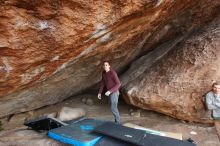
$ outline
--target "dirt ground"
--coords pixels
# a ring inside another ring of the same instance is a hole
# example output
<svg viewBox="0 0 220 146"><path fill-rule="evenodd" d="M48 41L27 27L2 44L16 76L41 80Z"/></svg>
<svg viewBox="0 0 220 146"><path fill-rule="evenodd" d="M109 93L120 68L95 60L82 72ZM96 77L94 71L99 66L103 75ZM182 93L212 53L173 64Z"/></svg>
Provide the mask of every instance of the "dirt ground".
<svg viewBox="0 0 220 146"><path fill-rule="evenodd" d="M152 111L142 110L126 104L123 100L119 100L119 109L122 123L127 123L127 122L139 125L151 129L169 132L175 132L183 134L183 140L190 138L194 140L197 146L220 146L220 142L218 138L216 128L212 125L203 125L195 123L188 123L184 121L177 120L172 118ZM3 124L3 129L11 129L19 127L23 127L24 120L31 119L41 116L45 114L56 113L64 106L76 108L84 108L87 112L87 117L91 118L95 118L109 120L113 120L112 114L110 110L110 106L108 103L107 97L103 97L102 100L98 100L95 95L88 94L86 95L82 95L75 97L69 98L69 99L55 105L47 106L37 110L19 114L11 116L6 118L0 119ZM93 104L89 105L82 102L82 98L89 98L93 100ZM133 111L133 115L130 114L131 111Z"/></svg>

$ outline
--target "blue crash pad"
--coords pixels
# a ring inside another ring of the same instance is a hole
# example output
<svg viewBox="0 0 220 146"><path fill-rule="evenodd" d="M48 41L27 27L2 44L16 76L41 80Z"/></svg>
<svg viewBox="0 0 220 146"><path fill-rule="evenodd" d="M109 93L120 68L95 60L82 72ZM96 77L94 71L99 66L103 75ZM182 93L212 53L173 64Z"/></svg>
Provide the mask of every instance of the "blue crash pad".
<svg viewBox="0 0 220 146"><path fill-rule="evenodd" d="M92 131L98 126L99 126L106 122L104 121L93 119L83 119L83 120L73 123L72 123L69 125L65 126L50 130L47 135L53 139L54 139L64 143L76 146L92 146L94 145L100 140L102 136L98 134L93 133Z"/></svg>

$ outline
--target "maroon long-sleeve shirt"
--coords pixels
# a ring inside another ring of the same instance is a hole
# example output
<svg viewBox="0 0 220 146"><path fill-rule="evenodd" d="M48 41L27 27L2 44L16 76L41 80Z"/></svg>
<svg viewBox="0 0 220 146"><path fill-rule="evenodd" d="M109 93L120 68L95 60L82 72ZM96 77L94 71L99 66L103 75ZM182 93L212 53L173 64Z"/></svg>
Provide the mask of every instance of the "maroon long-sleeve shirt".
<svg viewBox="0 0 220 146"><path fill-rule="evenodd" d="M102 74L102 78L100 87L99 92L100 93L102 93L104 88L105 87L108 92L109 90L111 94L112 93L118 90L119 90L119 89L121 85L120 81L116 72L112 69L109 70L111 71L105 72L105 70Z"/></svg>

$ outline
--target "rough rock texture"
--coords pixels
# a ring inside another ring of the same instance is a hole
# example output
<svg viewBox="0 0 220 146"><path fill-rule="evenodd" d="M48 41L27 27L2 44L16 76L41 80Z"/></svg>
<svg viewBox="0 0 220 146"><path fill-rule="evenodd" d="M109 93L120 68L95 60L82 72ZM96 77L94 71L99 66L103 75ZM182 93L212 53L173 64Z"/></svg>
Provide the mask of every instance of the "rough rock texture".
<svg viewBox="0 0 220 146"><path fill-rule="evenodd" d="M204 94L209 91L213 81L220 80L220 17L214 20L211 24L195 32L187 39L180 43L169 52L165 49L159 49L164 50L162 54L166 54L161 57L161 56L154 52L143 57L136 61L122 78L124 85L123 93L126 100L129 103L142 108L157 111L179 119L204 123L212 122L210 120L210 115L205 110L201 99ZM175 42L167 44L164 47L172 46ZM145 58L154 58L150 60Z"/></svg>
<svg viewBox="0 0 220 146"><path fill-rule="evenodd" d="M217 133L219 140L220 138L220 121L216 120L215 119L214 123Z"/></svg>
<svg viewBox="0 0 220 146"><path fill-rule="evenodd" d="M59 112L57 118L58 119L62 121L68 121L76 119L82 117L86 115L86 111L82 108L76 108L66 107L62 107L62 108Z"/></svg>
<svg viewBox="0 0 220 146"><path fill-rule="evenodd" d="M54 140L48 137L47 137L46 133L39 133L35 131L31 130L23 129L16 129L14 130L10 130L1 132L0 135L0 146L67 146L67 145Z"/></svg>
<svg viewBox="0 0 220 146"><path fill-rule="evenodd" d="M219 0L136 0L132 1L124 0L100 0L96 1L70 0L4 0L0 2L0 109L0 117L34 109L61 101L90 87L100 80L100 62L105 59L111 60L114 68L121 71L134 59L141 53L151 50L159 44L178 35L183 34L189 30L198 26L203 22L212 19L219 9Z"/></svg>

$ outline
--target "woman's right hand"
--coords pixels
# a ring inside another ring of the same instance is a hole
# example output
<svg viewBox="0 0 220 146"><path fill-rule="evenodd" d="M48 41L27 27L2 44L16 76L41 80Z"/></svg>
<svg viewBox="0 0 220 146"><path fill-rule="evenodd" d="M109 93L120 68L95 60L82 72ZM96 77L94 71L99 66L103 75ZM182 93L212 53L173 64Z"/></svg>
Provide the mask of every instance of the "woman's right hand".
<svg viewBox="0 0 220 146"><path fill-rule="evenodd" d="M99 92L98 97L98 99L101 100L101 94Z"/></svg>

